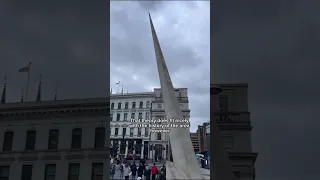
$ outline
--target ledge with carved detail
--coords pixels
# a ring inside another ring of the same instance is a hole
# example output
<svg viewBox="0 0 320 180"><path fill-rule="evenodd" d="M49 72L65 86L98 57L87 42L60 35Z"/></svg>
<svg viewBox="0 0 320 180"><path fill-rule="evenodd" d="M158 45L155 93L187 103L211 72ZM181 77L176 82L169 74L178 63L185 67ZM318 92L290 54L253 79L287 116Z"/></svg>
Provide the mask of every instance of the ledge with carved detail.
<svg viewBox="0 0 320 180"><path fill-rule="evenodd" d="M0 152L0 162L12 162L17 160L20 161L28 161L47 160L59 160L63 159L74 160L79 159L79 160L88 158L89 159L100 159L109 158L109 153L110 149L108 148L83 148L81 149L69 149L49 150L45 150L23 151L8 151L4 152L4 151Z"/></svg>

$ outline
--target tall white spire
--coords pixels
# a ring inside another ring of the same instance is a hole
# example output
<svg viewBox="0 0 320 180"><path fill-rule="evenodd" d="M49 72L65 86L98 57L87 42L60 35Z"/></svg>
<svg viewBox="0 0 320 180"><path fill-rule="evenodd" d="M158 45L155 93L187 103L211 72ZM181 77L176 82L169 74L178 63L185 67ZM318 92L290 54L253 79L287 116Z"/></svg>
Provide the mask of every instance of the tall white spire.
<svg viewBox="0 0 320 180"><path fill-rule="evenodd" d="M200 166L196 158L192 143L190 137L189 128L172 128L170 131L169 136L174 164L174 165L185 179L193 180L197 179L198 180L204 179L204 178L200 169ZM150 22L153 41L160 82L163 98L165 113L167 119L182 119L183 117L177 98L176 98L172 82L166 65L156 33L154 27L150 14L149 13L149 18Z"/></svg>

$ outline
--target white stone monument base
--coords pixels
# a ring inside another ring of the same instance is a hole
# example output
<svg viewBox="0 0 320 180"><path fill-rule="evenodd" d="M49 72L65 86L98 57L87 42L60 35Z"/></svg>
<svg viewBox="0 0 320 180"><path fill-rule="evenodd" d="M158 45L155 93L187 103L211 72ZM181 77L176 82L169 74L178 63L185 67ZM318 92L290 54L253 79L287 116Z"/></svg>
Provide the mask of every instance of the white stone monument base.
<svg viewBox="0 0 320 180"><path fill-rule="evenodd" d="M166 179L169 180L185 180L189 179L187 178L181 173L180 172L175 166L173 162L169 161L167 161L166 164ZM210 170L202 168L201 169L202 175L204 179L210 179Z"/></svg>

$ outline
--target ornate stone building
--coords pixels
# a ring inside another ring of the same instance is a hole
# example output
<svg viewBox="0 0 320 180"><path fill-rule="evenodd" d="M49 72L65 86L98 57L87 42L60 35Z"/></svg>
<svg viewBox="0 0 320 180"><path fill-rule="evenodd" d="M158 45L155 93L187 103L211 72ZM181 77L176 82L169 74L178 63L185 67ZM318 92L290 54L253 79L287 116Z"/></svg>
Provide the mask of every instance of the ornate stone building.
<svg viewBox="0 0 320 180"><path fill-rule="evenodd" d="M13 180L24 179L66 179L70 178L82 180L108 178L109 172L108 166L109 152L109 142L107 142L109 123L108 117L109 105L108 98L75 99L67 100L62 100L42 101L39 97L37 102L5 103L5 99L0 106L0 173L1 179L9 179Z"/></svg>
<svg viewBox="0 0 320 180"><path fill-rule="evenodd" d="M111 146L114 156L128 157L128 155L135 155L136 158L140 158L145 156L148 157L149 139L150 135L150 131L149 127L138 127L141 125L138 121L142 119L151 119L151 104L154 97L154 92L145 92L143 93L136 93L114 94L111 95L111 108L110 115L111 119L110 126L110 134ZM132 123L132 120L137 121Z"/></svg>
<svg viewBox="0 0 320 180"><path fill-rule="evenodd" d="M228 152L230 160L231 159L233 171L235 175L240 180L255 180L255 170L254 165L258 154L252 151L251 140L251 132L252 128L250 118L250 114L248 106L248 84L217 84L216 86L220 87L223 91L217 95L211 95L214 99L210 102L214 102L217 104L211 104L211 113L214 113L214 120L217 122L220 129L220 135L224 145L224 147ZM211 156L215 156L214 154Z"/></svg>
<svg viewBox="0 0 320 180"><path fill-rule="evenodd" d="M112 152L117 151L114 155L126 157L133 155L137 158L146 157L150 159L156 156L164 159L168 158L168 142L167 133L154 132L147 126L139 127L135 126L141 123L137 122L131 122L132 119L136 120L143 119L152 120L165 118L164 110L161 91L159 88L155 88L153 92L130 93L112 94L111 97L111 110L110 115L112 120L110 126L111 150ZM180 104L180 106L185 115L185 119L190 117L190 112L188 104L187 88L179 88L175 91Z"/></svg>
<svg viewBox="0 0 320 180"><path fill-rule="evenodd" d="M170 157L171 152L169 148L169 138L168 133L164 133L156 132L155 133L151 133L150 142L151 143L153 148L150 153L153 156L160 156L164 159L169 159ZM154 90L155 96L154 100L152 102L152 119L161 119L165 118L165 114L163 100L162 93L160 88L155 88ZM180 105L181 110L183 114L183 118L188 119L190 118L190 111L189 106L188 93L187 88L176 88L175 91L176 96Z"/></svg>

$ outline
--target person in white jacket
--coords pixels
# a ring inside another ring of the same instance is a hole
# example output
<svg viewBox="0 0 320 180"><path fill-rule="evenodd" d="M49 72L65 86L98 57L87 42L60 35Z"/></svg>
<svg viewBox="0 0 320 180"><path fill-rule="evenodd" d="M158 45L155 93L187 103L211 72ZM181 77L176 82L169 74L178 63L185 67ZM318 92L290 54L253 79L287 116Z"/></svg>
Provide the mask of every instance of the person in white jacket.
<svg viewBox="0 0 320 180"><path fill-rule="evenodd" d="M131 170L128 164L128 162L124 167L123 172L124 170L124 174L125 180L129 180L129 177Z"/></svg>

